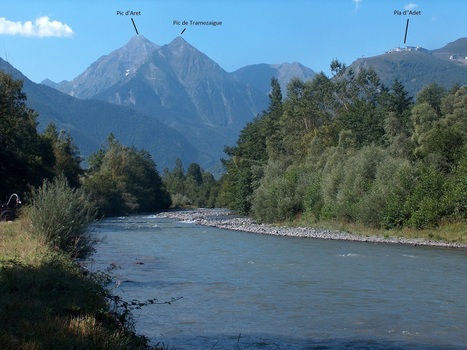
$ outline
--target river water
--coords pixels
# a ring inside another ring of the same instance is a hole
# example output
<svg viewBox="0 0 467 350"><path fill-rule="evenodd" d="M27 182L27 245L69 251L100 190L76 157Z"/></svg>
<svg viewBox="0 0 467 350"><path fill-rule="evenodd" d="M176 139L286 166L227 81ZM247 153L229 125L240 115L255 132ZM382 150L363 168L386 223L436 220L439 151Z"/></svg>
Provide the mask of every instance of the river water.
<svg viewBox="0 0 467 350"><path fill-rule="evenodd" d="M156 298L161 302L183 297L171 304L149 305L134 311L137 332L148 336L154 345L158 343L169 349L443 349L451 350L467 349L467 252L463 250L281 237L229 231L149 215L106 219L95 226L96 234L104 240L98 247L92 266L93 271L116 267L112 272L115 281L113 292L128 301Z"/></svg>

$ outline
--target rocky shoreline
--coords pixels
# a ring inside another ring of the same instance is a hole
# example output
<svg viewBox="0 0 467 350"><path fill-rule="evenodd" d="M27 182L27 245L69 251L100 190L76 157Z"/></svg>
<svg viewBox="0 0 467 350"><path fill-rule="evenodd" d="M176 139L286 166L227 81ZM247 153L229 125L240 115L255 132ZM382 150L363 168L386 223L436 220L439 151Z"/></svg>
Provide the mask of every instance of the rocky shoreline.
<svg viewBox="0 0 467 350"><path fill-rule="evenodd" d="M200 225L235 231L239 231L262 234L293 237L323 239L379 243L402 244L416 246L430 246L454 248L462 248L466 249L467 245L460 244L419 239L392 237L386 238L386 237L358 235L340 231L329 230L320 228L300 227L281 227L265 224L258 224L251 218L239 216L232 212L226 209L194 209L192 210L175 210L159 213L157 216L161 218L170 218L188 222L192 222Z"/></svg>

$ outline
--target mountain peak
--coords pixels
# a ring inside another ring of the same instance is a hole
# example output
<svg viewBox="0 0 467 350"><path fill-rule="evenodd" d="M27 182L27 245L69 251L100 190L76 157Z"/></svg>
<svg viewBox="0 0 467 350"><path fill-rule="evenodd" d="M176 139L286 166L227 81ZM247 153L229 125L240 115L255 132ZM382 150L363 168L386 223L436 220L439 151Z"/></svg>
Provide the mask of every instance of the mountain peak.
<svg viewBox="0 0 467 350"><path fill-rule="evenodd" d="M179 36L174 39L168 44L166 46L172 51L179 51L181 52L186 49L189 49L193 51L198 51L197 49L190 44L184 39L180 36Z"/></svg>
<svg viewBox="0 0 467 350"><path fill-rule="evenodd" d="M146 55L147 53L151 53L160 47L160 46L152 42L143 36L141 35L136 35L132 37L131 37L129 41L121 48L115 51L123 50L128 51L135 51L137 55Z"/></svg>
<svg viewBox="0 0 467 350"><path fill-rule="evenodd" d="M180 36L179 36L172 40L172 42L168 45L184 45L188 44L189 45L187 41Z"/></svg>
<svg viewBox="0 0 467 350"><path fill-rule="evenodd" d="M43 80L40 84L48 86L53 88L57 88L59 84L56 83L48 78L47 78Z"/></svg>
<svg viewBox="0 0 467 350"><path fill-rule="evenodd" d="M125 46L128 45L145 45L158 46L142 35L135 35L133 36L132 36Z"/></svg>
<svg viewBox="0 0 467 350"><path fill-rule="evenodd" d="M100 91L108 88L122 79L131 78L139 68L140 66L144 64L153 53L161 47L153 43L142 35L137 35L132 37L124 46L114 51L107 55L101 57L71 82L60 83L58 88L63 92L79 98L88 98Z"/></svg>

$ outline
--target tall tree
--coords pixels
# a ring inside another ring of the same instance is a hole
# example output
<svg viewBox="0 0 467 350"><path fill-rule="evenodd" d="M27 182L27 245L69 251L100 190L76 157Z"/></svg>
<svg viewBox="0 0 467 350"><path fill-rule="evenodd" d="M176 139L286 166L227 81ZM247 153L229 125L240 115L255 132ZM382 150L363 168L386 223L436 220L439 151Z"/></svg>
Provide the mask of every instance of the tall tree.
<svg viewBox="0 0 467 350"><path fill-rule="evenodd" d="M446 95L446 90L442 87L436 84L437 83L432 83L424 88L418 93L417 98L417 104L426 103L438 114L442 113L441 112L441 104L442 100Z"/></svg>
<svg viewBox="0 0 467 350"><path fill-rule="evenodd" d="M192 163L188 166L187 171L187 177L191 177L198 186L202 184L203 180L202 175L202 171L200 165L196 163Z"/></svg>
<svg viewBox="0 0 467 350"><path fill-rule="evenodd" d="M344 107L336 119L344 129L350 130L354 134L358 147L373 144L382 144L384 141L384 111L380 107L381 93L385 89L374 69L360 69L356 75L352 71L340 73L338 80L337 94Z"/></svg>
<svg viewBox="0 0 467 350"><path fill-rule="evenodd" d="M74 144L70 134L62 130L58 132L54 123L49 123L43 135L46 142L49 142L52 148L55 160L54 171L55 176L63 174L71 187L80 187L80 180L79 178L84 172L81 166L82 159L79 154L78 147Z"/></svg>
<svg viewBox="0 0 467 350"><path fill-rule="evenodd" d="M413 145L410 139L412 132L412 124L410 119L412 104L412 99L408 94L401 82L396 79L393 84L390 90L383 93L381 98L383 106L386 108L386 116L384 122L385 137L387 144L386 146L390 148L392 154L396 156L401 156L405 157L409 156L412 152Z"/></svg>
<svg viewBox="0 0 467 350"><path fill-rule="evenodd" d="M0 199L14 192L21 192L27 190L29 184L34 185L38 185L42 182L43 178L51 177L50 164L46 164L44 160L52 161L51 149L46 146L42 141L40 136L37 132L37 114L31 109L26 106L26 96L22 90L22 82L18 80L14 80L10 75L0 71L0 177L2 180L0 183Z"/></svg>

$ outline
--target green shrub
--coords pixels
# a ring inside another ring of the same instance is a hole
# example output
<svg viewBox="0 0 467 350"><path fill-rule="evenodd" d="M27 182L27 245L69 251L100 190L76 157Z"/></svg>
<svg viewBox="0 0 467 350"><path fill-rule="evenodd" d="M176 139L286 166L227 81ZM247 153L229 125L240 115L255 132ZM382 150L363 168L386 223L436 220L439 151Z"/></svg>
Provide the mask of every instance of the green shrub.
<svg viewBox="0 0 467 350"><path fill-rule="evenodd" d="M88 201L82 189L74 189L70 188L67 181L63 175L50 182L45 179L42 186L32 190L30 200L31 204L28 213L31 233L39 236L43 238L45 242L55 249L63 251L73 257L79 258L83 258L92 253L96 241L92 235L88 230L88 224L94 220L96 215L95 205Z"/></svg>
<svg viewBox="0 0 467 350"><path fill-rule="evenodd" d="M337 198L341 184L342 184L345 169L344 164L347 154L343 153L339 148L335 148L333 153L330 152L323 168L322 175L321 184L323 200L323 205L320 213L320 217L325 220L336 219L337 217Z"/></svg>
<svg viewBox="0 0 467 350"><path fill-rule="evenodd" d="M254 217L259 221L266 222L289 220L293 219L298 213L302 211L302 199L300 195L297 191L298 176L298 172L296 168L290 167L281 177L273 178L266 177L262 182L260 186L255 192L252 205L252 212Z"/></svg>
<svg viewBox="0 0 467 350"><path fill-rule="evenodd" d="M384 150L384 153L376 166L375 177L371 184L370 188L360 199L357 206L357 221L368 226L379 228L381 227L388 228L402 227L403 222L407 215L404 209L404 204L414 185L414 170L409 161L399 158L393 157L388 150Z"/></svg>
<svg viewBox="0 0 467 350"><path fill-rule="evenodd" d="M315 175L316 174L311 174L310 182L308 186L304 195L303 205L306 212L312 215L316 222L320 220L320 214L324 204L323 199L321 183L320 177Z"/></svg>
<svg viewBox="0 0 467 350"><path fill-rule="evenodd" d="M464 147L465 151L464 155L460 161L459 165L455 169L447 180L446 185L444 200L446 207L446 212L450 219L457 220L467 220L467 147Z"/></svg>
<svg viewBox="0 0 467 350"><path fill-rule="evenodd" d="M335 154L331 155L326 165L322 174L322 191L324 203L321 212L322 219L336 219L351 222L359 221L362 210L366 211L370 208L362 201L367 201L374 181L376 176L376 170L381 161L384 157L384 151L378 147L372 146L367 146L359 150L348 154L337 148ZM364 221L369 220L365 217Z"/></svg>
<svg viewBox="0 0 467 350"><path fill-rule="evenodd" d="M192 201L185 195L179 193L175 193L177 194L171 195L172 207L175 208L183 208L192 206Z"/></svg>
<svg viewBox="0 0 467 350"><path fill-rule="evenodd" d="M410 218L407 221L407 225L418 229L437 226L443 214L445 203L443 203L445 181L445 175L433 167L424 167L421 171L418 181L407 201L405 205L406 209L410 214Z"/></svg>
<svg viewBox="0 0 467 350"><path fill-rule="evenodd" d="M394 228L402 228L410 215L408 208L404 205L412 192L416 182L415 173L416 169L409 161L397 158L391 158L386 160L382 163L377 175L377 187L386 189L382 191L385 199L385 205L381 213L380 226L387 229Z"/></svg>

